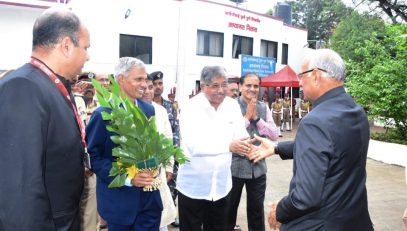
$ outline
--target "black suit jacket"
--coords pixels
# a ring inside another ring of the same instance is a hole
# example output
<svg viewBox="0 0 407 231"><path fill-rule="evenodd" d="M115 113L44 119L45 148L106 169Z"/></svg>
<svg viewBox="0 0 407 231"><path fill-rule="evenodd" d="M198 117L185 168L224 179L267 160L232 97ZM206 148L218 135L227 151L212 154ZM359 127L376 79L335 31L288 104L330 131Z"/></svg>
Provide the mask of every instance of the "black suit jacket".
<svg viewBox="0 0 407 231"><path fill-rule="evenodd" d="M79 206L83 185L83 147L81 143L80 133L71 104L67 100L60 92L51 80L41 71L30 64L27 64L0 80L0 218L0 230L40 230L45 231L66 230L79 231Z"/></svg>
<svg viewBox="0 0 407 231"><path fill-rule="evenodd" d="M289 194L280 201L277 207L277 220L283 224L281 230L356 230L360 231L373 229L368 211L366 186L366 162L369 139L369 127L366 115L362 108L355 103L342 87L337 87L326 93L314 102L314 108L300 123L296 137L294 141L283 142L278 145L281 158L285 159L294 158L293 177L290 184Z"/></svg>

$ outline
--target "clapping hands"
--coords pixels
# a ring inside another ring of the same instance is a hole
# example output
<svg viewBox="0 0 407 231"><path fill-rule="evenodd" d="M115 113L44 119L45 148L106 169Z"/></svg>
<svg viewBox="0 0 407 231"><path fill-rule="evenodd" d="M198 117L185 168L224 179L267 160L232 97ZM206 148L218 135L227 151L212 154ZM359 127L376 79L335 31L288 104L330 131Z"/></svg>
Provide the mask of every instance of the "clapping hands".
<svg viewBox="0 0 407 231"><path fill-rule="evenodd" d="M248 120L253 120L257 119L257 115L256 108L257 100L258 99L254 98L252 99L248 102L246 111L245 118Z"/></svg>

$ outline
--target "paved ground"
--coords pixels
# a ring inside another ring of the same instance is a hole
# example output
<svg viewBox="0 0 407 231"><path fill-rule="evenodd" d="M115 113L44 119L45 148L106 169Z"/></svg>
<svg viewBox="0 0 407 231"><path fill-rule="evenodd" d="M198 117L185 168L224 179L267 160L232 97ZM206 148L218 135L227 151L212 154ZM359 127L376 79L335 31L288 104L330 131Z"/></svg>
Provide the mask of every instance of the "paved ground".
<svg viewBox="0 0 407 231"><path fill-rule="evenodd" d="M367 183L369 210L376 231L392 231L403 230L401 218L405 208L407 208L407 187L405 179L404 167L385 164L369 159L367 162ZM277 156L273 156L267 160L268 169L267 178L268 183L267 187L265 204L266 208L265 211L267 216L268 210L268 204L275 200L279 199L286 195L288 191L289 182L292 176L292 161L288 160L284 161ZM243 231L247 231L246 208L246 194L243 192L238 214L238 223L242 228ZM294 131L283 133L284 137L279 140L286 140L293 139L295 135L295 128ZM179 230L170 226L168 230L172 231ZM376 127L371 130L378 130ZM267 228L266 230L271 230Z"/></svg>

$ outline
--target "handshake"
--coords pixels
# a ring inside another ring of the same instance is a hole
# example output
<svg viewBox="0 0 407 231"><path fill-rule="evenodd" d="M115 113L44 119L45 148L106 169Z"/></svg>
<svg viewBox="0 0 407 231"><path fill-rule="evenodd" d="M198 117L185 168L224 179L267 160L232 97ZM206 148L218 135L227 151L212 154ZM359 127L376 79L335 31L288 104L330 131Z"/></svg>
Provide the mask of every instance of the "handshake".
<svg viewBox="0 0 407 231"><path fill-rule="evenodd" d="M275 149L276 143L266 138L260 137L256 135L255 134L253 139L244 138L239 140L234 140L230 145L230 151L234 153L239 153L243 155L248 156L246 157L254 162L256 162L273 155L275 153ZM257 141L259 141L261 145L257 146L252 144Z"/></svg>

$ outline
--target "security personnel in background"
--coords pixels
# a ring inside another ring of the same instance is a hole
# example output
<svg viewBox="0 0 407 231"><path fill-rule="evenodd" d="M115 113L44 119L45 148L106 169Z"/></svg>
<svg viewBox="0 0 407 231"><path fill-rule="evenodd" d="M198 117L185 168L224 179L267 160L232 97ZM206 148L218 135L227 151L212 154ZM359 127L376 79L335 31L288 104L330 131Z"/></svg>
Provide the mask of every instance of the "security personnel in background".
<svg viewBox="0 0 407 231"><path fill-rule="evenodd" d="M282 109L282 103L279 94L275 94L275 100L272 104L271 107L273 119L279 131L279 137L282 137L281 132L281 127Z"/></svg>
<svg viewBox="0 0 407 231"><path fill-rule="evenodd" d="M309 113L310 109L310 102L307 100L302 99L301 101L300 108L300 114L299 112L300 119L301 119Z"/></svg>
<svg viewBox="0 0 407 231"><path fill-rule="evenodd" d="M291 102L288 94L285 94L285 95L282 105L283 103L283 118L282 129L283 131L288 130L286 131L291 131L290 124L291 106Z"/></svg>

